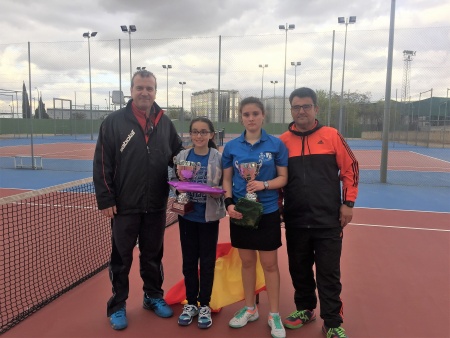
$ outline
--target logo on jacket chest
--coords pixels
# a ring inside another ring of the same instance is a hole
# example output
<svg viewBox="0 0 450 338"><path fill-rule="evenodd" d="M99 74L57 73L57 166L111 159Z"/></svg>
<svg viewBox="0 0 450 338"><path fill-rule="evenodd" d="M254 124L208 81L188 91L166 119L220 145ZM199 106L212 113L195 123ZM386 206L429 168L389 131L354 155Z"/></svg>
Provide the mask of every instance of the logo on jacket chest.
<svg viewBox="0 0 450 338"><path fill-rule="evenodd" d="M134 130L132 129L130 133L127 137L122 144L121 149L120 147L120 152L124 152L123 151L131 139L135 134Z"/></svg>

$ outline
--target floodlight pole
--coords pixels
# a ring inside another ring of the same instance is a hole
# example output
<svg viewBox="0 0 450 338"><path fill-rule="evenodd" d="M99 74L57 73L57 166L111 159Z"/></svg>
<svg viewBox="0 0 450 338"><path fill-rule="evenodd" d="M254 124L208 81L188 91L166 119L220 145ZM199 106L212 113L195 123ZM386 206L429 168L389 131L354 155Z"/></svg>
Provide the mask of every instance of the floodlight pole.
<svg viewBox="0 0 450 338"><path fill-rule="evenodd" d="M300 66L301 64L301 62L297 62L299 61L295 62L291 62L291 65L294 66L295 70L295 75L294 80L295 78L294 85L294 91L297 88L296 83L297 72L296 71L297 66Z"/></svg>
<svg viewBox="0 0 450 338"><path fill-rule="evenodd" d="M446 104L447 102L446 107L444 118L444 126L443 130L444 134L444 142L445 140L446 123L446 122L448 114L448 98L449 98L448 94L450 90L450 88L447 88L447 92L446 97L447 99ZM443 142L443 146L444 148L444 144Z"/></svg>
<svg viewBox="0 0 450 338"><path fill-rule="evenodd" d="M283 125L285 122L285 115L286 87L286 74L287 54L287 34L288 30L292 30L296 28L294 24L287 24L286 22L286 25L279 25L279 29L281 30L285 30L285 48L284 77L284 81L283 100L283 104L282 121Z"/></svg>
<svg viewBox="0 0 450 338"><path fill-rule="evenodd" d="M264 84L264 69L268 67L268 64L259 64L259 67L262 68L262 81L261 96L261 100L263 100L263 96Z"/></svg>
<svg viewBox="0 0 450 338"><path fill-rule="evenodd" d="M273 80L269 81L272 83L274 87L273 96L273 113L275 117L275 85L279 82L275 80L276 81L271 81Z"/></svg>
<svg viewBox="0 0 450 338"><path fill-rule="evenodd" d="M181 131L181 136L183 139L184 122L184 85L187 83L183 81L178 83L182 86L182 105L181 122L182 126Z"/></svg>
<svg viewBox="0 0 450 338"><path fill-rule="evenodd" d="M132 77L132 60L131 49L132 51L131 42L131 30L128 31L129 39L129 45L130 61L130 83L131 85Z"/></svg>
<svg viewBox="0 0 450 338"><path fill-rule="evenodd" d="M355 18L349 21L349 18L347 18L339 17L338 19L338 23L343 24L345 24L345 34L344 47L343 64L342 81L341 90L340 103L339 118L338 129L341 134L343 133L342 127L343 121L343 102L344 80L345 70L346 52L347 32L348 24L350 23L352 24L356 22L356 16L349 17L351 18Z"/></svg>
<svg viewBox="0 0 450 338"><path fill-rule="evenodd" d="M330 80L329 98L328 107L327 126L330 126L331 124L331 106L332 90L333 76L334 56L335 35L335 30L333 30L332 45L331 63Z"/></svg>
<svg viewBox="0 0 450 338"><path fill-rule="evenodd" d="M129 37L129 44L130 62L130 85L131 83L133 74L132 73L132 56L131 37L131 33L136 31L137 30L135 25L131 25L127 26L126 25L122 25L121 28L122 32L127 33Z"/></svg>
<svg viewBox="0 0 450 338"><path fill-rule="evenodd" d="M90 39L91 37L95 37L97 34L97 32L91 32L93 33L87 32L83 34L83 38L84 37L88 39L88 47L89 67L89 78L90 98L90 110L91 130L91 140L93 140L93 120L92 101L92 91L91 74L91 70L90 43Z"/></svg>
<svg viewBox="0 0 450 338"><path fill-rule="evenodd" d="M169 98L168 91L168 72L170 68L171 70L172 66L173 65L162 65L163 68L166 69L166 86L167 94L166 103L167 107L166 110L168 114L169 106L169 101L168 96Z"/></svg>
<svg viewBox="0 0 450 338"><path fill-rule="evenodd" d="M393 50L394 38L395 16L395 0L391 0L390 26L389 37L388 51L387 70L386 78L385 97L385 104L383 120L382 143L382 148L380 168L380 179L381 183L387 183L388 153L389 132L390 126L390 115L391 93L392 71Z"/></svg>

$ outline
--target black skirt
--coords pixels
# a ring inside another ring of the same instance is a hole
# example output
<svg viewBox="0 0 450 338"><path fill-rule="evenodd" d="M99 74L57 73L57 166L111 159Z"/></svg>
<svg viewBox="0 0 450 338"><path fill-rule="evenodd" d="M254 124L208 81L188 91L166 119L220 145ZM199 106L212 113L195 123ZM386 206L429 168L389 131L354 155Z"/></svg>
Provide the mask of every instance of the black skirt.
<svg viewBox="0 0 450 338"><path fill-rule="evenodd" d="M243 249L267 251L272 251L277 249L282 245L281 240L281 225L279 210L268 214L263 214L259 223L258 229L255 230L250 228L240 226L235 224L230 220L230 233L231 243L233 247Z"/></svg>

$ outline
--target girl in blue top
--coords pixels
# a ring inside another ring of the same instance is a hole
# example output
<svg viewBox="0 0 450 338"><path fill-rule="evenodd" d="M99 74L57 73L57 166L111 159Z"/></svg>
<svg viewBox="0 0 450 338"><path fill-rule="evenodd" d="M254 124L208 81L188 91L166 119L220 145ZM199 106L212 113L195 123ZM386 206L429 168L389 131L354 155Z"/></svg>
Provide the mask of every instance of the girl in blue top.
<svg viewBox="0 0 450 338"><path fill-rule="evenodd" d="M255 97L248 97L241 101L239 108L240 119L246 130L239 137L232 140L225 145L222 159L223 167L223 188L226 192L225 204L230 218L240 219L243 215L235 209L235 203L248 192L257 194L258 200L263 206L263 214L257 230L237 225L230 219L230 234L232 246L237 248L242 262L242 277L245 299L245 307L236 313L229 323L230 327L237 328L245 326L249 321L253 321L259 318L258 310L255 303L257 250L264 273L270 308L268 323L271 328L272 337L285 337L285 332L279 314L279 306L280 278L277 260L277 250L281 245L281 228L278 204L278 189L284 187L287 182L288 153L284 144L277 138L266 133L262 127L265 116L264 107L261 101ZM235 165L236 161L241 163L253 162L262 163L258 176L253 180L247 183L241 176Z"/></svg>
<svg viewBox="0 0 450 338"><path fill-rule="evenodd" d="M208 194L191 192L187 195L194 205L193 211L182 216L178 216L183 263L183 272L185 280L186 296L188 303L184 306L182 314L178 317L178 324L184 326L191 324L193 317L198 316L198 328L208 328L212 325L211 312L209 305L213 284L219 228L219 220L226 215L223 194ZM177 162L183 160L201 163L201 167L195 176L193 182L206 184L213 187L221 186L222 174L221 156L213 140L215 135L214 127L211 121L203 116L192 119L190 126L190 132L193 148L181 151L177 156ZM200 277L197 271L200 263Z"/></svg>

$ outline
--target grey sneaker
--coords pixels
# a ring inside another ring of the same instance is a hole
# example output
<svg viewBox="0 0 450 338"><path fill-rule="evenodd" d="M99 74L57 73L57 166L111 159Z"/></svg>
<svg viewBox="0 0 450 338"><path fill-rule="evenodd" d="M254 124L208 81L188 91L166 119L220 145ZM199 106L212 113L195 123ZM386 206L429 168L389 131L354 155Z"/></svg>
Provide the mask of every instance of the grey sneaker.
<svg viewBox="0 0 450 338"><path fill-rule="evenodd" d="M182 326L186 326L192 323L193 319L193 317L197 316L199 312L197 306L188 304L185 304L183 308L183 313L179 316L178 320L178 324Z"/></svg>
<svg viewBox="0 0 450 338"><path fill-rule="evenodd" d="M210 310L209 306L201 306L199 309L198 323L198 327L202 329L204 329L208 328L212 325L211 312L211 308Z"/></svg>

